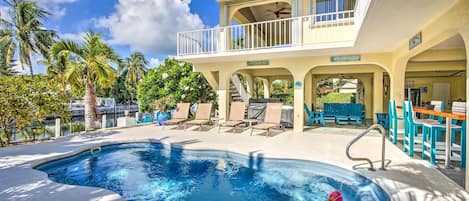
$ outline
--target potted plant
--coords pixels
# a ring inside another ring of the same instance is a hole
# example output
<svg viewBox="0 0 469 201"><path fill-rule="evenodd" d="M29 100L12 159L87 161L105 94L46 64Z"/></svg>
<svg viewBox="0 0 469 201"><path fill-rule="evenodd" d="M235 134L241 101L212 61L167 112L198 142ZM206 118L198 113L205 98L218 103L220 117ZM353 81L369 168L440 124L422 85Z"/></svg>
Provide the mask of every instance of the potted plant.
<svg viewBox="0 0 469 201"><path fill-rule="evenodd" d="M154 102L154 106L156 110L155 114L155 118L157 122L161 125L166 121L170 119L171 117L170 110L174 109L176 105L175 99L168 96L164 96L164 97L158 99Z"/></svg>

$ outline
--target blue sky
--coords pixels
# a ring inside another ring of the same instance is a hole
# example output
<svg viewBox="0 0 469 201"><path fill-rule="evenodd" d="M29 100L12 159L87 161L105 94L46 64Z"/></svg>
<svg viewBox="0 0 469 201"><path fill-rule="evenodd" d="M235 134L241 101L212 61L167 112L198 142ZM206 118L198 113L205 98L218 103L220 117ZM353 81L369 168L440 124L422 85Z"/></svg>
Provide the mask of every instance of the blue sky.
<svg viewBox="0 0 469 201"><path fill-rule="evenodd" d="M181 31L192 30L212 27L218 25L219 15L219 9L216 0L125 0L36 0L38 4L51 12L52 16L45 22L45 27L56 30L61 38L73 40L79 40L84 33L90 29L101 32L105 40L114 47L117 52L124 58L134 51L140 51L144 53L149 61L150 59L154 65L168 57L176 54L175 50L176 32ZM6 17L5 12L5 5L2 1L0 4L0 12L2 12L2 17ZM35 72L42 73L46 72L44 67L38 66Z"/></svg>

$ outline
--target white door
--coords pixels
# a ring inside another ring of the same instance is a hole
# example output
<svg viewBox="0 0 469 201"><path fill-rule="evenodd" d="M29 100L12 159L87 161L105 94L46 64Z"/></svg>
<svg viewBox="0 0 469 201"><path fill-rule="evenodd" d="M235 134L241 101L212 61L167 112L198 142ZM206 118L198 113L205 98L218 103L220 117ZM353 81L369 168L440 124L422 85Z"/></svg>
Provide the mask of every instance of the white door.
<svg viewBox="0 0 469 201"><path fill-rule="evenodd" d="M433 83L432 98L432 100L439 100L444 101L446 107L444 108L447 109L451 99L451 91L450 84L448 83Z"/></svg>

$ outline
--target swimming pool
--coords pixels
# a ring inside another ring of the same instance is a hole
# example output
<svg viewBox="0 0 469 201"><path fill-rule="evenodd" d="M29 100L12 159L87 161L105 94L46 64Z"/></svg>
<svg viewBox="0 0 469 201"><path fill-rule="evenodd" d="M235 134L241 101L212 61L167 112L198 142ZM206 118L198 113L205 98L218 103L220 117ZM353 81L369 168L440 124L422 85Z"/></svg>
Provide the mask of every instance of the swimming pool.
<svg viewBox="0 0 469 201"><path fill-rule="evenodd" d="M377 185L361 175L338 167L316 162L296 160L266 159L261 156L253 157L218 151L193 151L169 147L158 143L130 143L104 146L99 153L83 152L74 156L49 162L36 167L36 169L46 172L51 180L66 184L98 187L108 189L117 193L127 200L160 200L165 201L186 200L191 201L204 200L236 201L240 200L259 201L263 200L280 201L292 200L305 201L326 201L329 194L336 190L340 191L346 201L383 201L390 200L386 193Z"/></svg>

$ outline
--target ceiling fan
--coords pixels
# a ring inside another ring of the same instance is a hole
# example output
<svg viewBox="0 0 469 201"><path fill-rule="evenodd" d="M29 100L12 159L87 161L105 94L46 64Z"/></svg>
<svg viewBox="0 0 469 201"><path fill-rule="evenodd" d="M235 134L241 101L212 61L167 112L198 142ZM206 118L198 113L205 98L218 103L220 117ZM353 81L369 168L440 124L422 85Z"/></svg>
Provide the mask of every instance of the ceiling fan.
<svg viewBox="0 0 469 201"><path fill-rule="evenodd" d="M286 7L279 8L278 5L279 7L279 2L276 2L275 4L275 8L274 10L268 9L265 11L269 13L265 15L272 15L272 14L276 16L277 19L280 19L281 17L281 15L287 15L291 14L291 9Z"/></svg>

